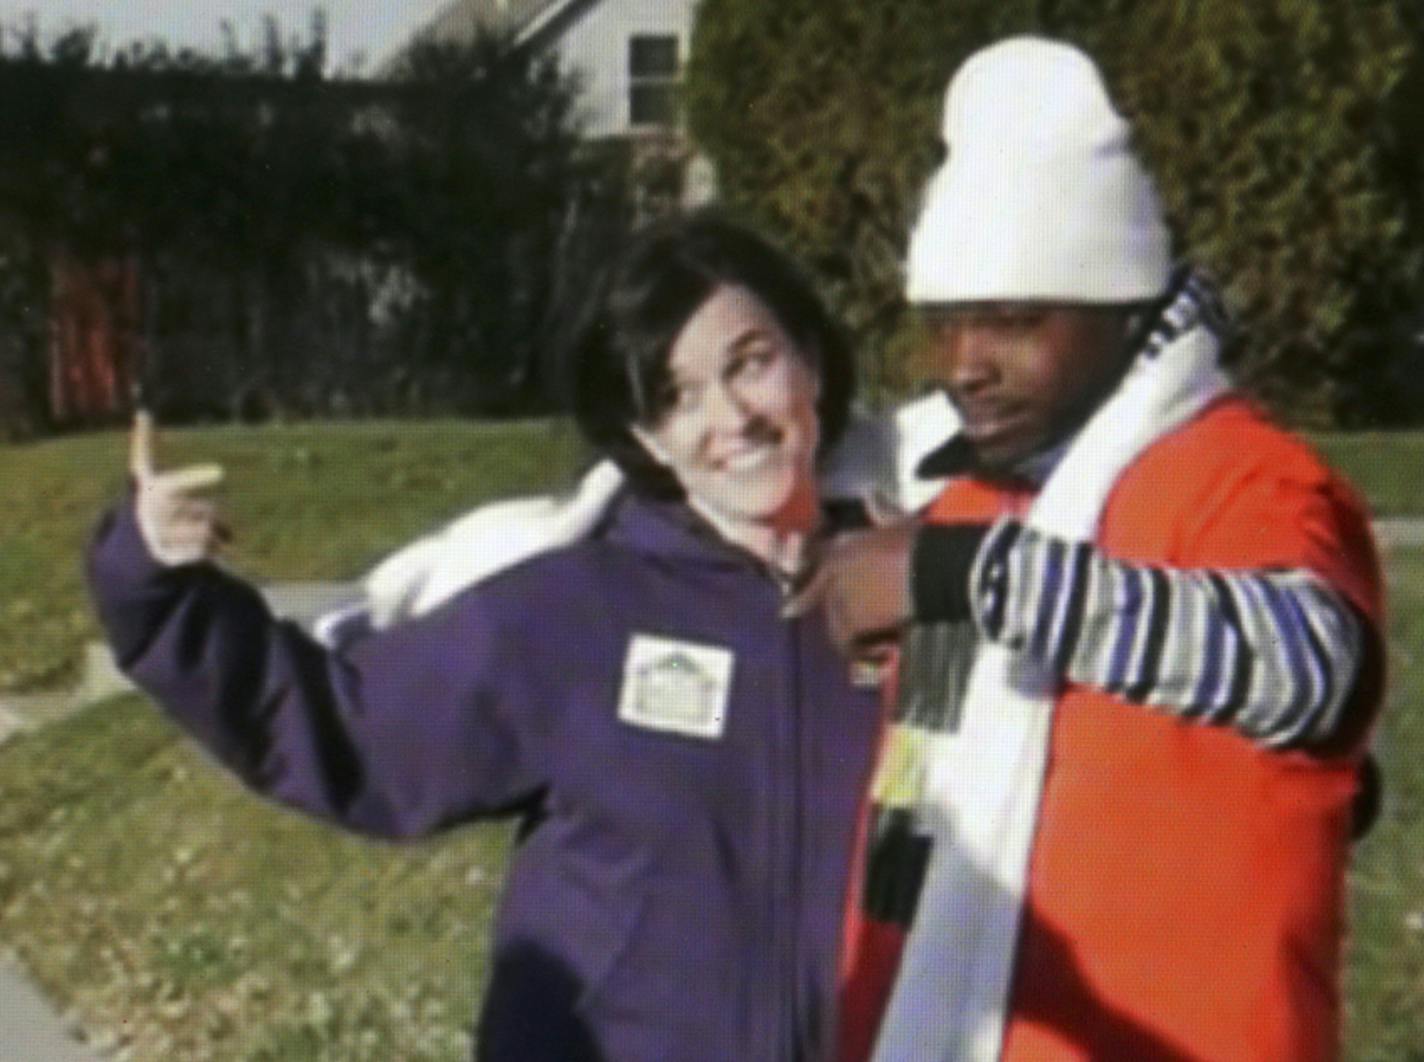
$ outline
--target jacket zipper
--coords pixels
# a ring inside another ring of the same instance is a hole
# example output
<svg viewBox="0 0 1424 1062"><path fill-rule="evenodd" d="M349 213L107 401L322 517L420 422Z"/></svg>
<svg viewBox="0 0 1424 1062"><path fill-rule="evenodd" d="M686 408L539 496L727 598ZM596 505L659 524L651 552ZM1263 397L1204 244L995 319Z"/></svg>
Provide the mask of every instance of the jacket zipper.
<svg viewBox="0 0 1424 1062"><path fill-rule="evenodd" d="M784 739L788 766L786 774L788 790L782 817L784 862L780 868L783 903L779 923L783 928L781 935L780 974L784 990L780 997L790 1012L780 1015L783 1041L780 1057L792 1062L800 1062L802 1029L799 965L800 911L799 895L803 857L803 794L800 648L801 620L793 620L786 625L788 676L781 730Z"/></svg>

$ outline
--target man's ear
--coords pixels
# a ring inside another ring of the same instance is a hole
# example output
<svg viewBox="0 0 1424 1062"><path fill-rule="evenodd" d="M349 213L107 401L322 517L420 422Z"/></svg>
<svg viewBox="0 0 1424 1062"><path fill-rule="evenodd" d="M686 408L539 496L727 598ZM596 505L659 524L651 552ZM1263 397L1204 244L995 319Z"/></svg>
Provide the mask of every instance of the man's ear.
<svg viewBox="0 0 1424 1062"><path fill-rule="evenodd" d="M655 462L669 469L673 463L667 451L659 441L644 426L633 424L628 427L631 434Z"/></svg>

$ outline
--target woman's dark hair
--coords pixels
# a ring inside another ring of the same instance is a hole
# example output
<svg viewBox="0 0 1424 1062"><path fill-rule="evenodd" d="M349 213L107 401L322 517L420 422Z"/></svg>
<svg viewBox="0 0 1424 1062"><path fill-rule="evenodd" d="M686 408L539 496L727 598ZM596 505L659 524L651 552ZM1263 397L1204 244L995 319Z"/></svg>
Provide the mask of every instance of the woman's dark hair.
<svg viewBox="0 0 1424 1062"><path fill-rule="evenodd" d="M820 380L819 415L822 453L834 443L844 429L854 386L854 365L841 331L801 273L783 253L749 230L712 215L702 214L662 224L640 231L596 283L581 320L564 352L559 373L567 401L582 432L593 445L616 461L637 490L663 497L680 497L682 492L671 474L651 458L628 430L635 424L651 425L666 411L670 386L668 364L671 348L688 321L720 286L741 286L756 296L771 312L801 355L809 359Z"/></svg>

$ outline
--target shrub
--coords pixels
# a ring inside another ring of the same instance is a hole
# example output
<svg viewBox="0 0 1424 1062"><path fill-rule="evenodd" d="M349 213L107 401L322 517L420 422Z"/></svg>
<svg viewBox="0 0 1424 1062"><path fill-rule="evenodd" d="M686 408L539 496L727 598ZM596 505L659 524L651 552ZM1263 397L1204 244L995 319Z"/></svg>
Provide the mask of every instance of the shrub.
<svg viewBox="0 0 1424 1062"><path fill-rule="evenodd" d="M285 39L274 21L254 55L230 46L218 57L139 44L101 53L89 31L75 30L44 48L31 36L0 58L0 87L11 104L0 118L0 228L26 255L0 255L0 315L12 336L54 294L41 283L28 299L7 296L62 263L71 289L118 261L138 275L139 337L112 347L136 348L147 399L167 418L520 410L538 405L537 367L555 292L567 287L563 255L594 202L616 208L621 191L579 147L572 106L576 85L539 57L490 35L464 45L423 44L411 50L385 83L361 82L326 76L323 25L317 18L308 38ZM44 371L43 329L16 357Z"/></svg>

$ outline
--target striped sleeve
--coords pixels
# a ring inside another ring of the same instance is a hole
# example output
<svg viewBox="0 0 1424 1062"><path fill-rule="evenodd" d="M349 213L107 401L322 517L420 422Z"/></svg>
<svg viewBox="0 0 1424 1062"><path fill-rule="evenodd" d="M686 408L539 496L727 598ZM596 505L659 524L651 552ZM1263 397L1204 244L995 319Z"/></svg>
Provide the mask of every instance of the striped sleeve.
<svg viewBox="0 0 1424 1062"><path fill-rule="evenodd" d="M1309 571L1184 569L1126 564L1107 558L1089 543L1067 542L1003 519L986 536L971 579L974 617L985 637L1042 660L1067 681L1101 689L1135 703L1157 707L1181 717L1230 726L1266 746L1283 748L1320 745L1337 735L1361 669L1367 633L1362 620L1341 594Z"/></svg>

